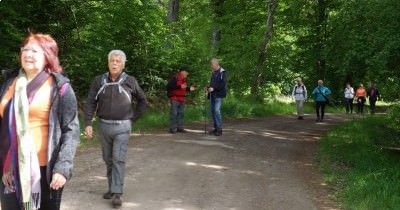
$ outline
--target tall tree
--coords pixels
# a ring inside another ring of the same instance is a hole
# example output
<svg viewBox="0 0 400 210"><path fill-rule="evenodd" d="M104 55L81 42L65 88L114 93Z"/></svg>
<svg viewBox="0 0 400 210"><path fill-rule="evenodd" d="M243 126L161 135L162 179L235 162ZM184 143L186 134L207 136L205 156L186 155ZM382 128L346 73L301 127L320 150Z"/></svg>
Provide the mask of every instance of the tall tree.
<svg viewBox="0 0 400 210"><path fill-rule="evenodd" d="M316 70L316 74L320 79L324 79L325 81L326 74L325 76L326 60L324 55L323 55L325 43L326 41L326 34L327 12L327 1L329 0L318 0L317 3L316 10L315 15L316 13L316 23L315 27L316 35L316 50L315 48L316 54L316 62L315 66Z"/></svg>
<svg viewBox="0 0 400 210"><path fill-rule="evenodd" d="M260 90L262 73L263 69L264 69L267 56L268 48L268 43L273 33L273 28L274 14L278 5L278 0L268 0L267 3L268 11L266 21L266 30L264 36L264 40L261 47L258 57L254 76L254 83L252 87L252 93L258 95Z"/></svg>
<svg viewBox="0 0 400 210"><path fill-rule="evenodd" d="M167 19L170 22L177 22L179 19L179 0L169 0L168 4Z"/></svg>
<svg viewBox="0 0 400 210"><path fill-rule="evenodd" d="M213 56L219 55L218 54L218 44L221 38L221 29L220 25L221 19L223 15L223 10L224 0L213 0L212 2L213 6L214 16L213 25L212 38L211 40L212 46L211 48Z"/></svg>

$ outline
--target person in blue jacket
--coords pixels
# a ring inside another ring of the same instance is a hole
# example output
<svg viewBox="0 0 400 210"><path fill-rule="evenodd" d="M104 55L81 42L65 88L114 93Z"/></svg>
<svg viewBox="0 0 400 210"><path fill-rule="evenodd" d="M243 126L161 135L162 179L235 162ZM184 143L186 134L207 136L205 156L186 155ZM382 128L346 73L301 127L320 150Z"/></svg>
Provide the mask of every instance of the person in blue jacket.
<svg viewBox="0 0 400 210"><path fill-rule="evenodd" d="M322 122L324 118L325 109L326 103L327 105L328 100L327 96L331 94L331 92L328 88L323 85L323 81L322 80L318 80L318 86L313 90L312 94L315 98L316 106L317 122ZM321 115L320 113L321 110Z"/></svg>
<svg viewBox="0 0 400 210"><path fill-rule="evenodd" d="M214 134L216 136L222 136L222 124L221 109L223 98L225 98L227 94L227 84L228 80L226 71L220 66L220 61L215 58L211 60L212 76L211 74L210 84L207 89L210 99L210 107L212 122L213 120L214 130L210 131L210 134Z"/></svg>

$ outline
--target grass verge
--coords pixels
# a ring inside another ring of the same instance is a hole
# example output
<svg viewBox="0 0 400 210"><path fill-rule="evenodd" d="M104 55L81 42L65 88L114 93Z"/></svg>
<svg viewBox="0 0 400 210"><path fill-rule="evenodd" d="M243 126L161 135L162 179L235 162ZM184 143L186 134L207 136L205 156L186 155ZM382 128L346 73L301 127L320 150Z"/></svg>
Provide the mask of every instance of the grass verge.
<svg viewBox="0 0 400 210"><path fill-rule="evenodd" d="M343 209L368 210L400 209L400 153L395 151L384 149L385 146L393 146L393 143L399 139L400 130L391 126L392 120L385 116L377 116L356 120L340 125L329 132L321 141L321 146L318 155L321 169L324 174L325 180L336 189L335 196Z"/></svg>

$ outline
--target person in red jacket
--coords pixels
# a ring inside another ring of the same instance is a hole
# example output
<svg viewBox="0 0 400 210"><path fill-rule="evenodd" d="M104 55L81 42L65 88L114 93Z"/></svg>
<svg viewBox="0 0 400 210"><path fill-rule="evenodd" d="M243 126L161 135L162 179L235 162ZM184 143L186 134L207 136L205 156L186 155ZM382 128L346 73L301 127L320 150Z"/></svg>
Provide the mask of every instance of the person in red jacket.
<svg viewBox="0 0 400 210"><path fill-rule="evenodd" d="M174 76L168 84L168 95L170 102L171 106L170 111L170 133L185 132L183 127L184 107L186 92L189 91L191 92L195 90L194 86L187 86L188 67L181 67L178 73Z"/></svg>

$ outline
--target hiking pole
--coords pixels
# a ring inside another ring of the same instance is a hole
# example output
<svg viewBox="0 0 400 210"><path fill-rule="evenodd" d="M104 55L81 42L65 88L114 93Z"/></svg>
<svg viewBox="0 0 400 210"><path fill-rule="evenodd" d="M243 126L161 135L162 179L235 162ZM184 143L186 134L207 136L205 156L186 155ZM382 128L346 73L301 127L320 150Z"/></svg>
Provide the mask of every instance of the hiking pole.
<svg viewBox="0 0 400 210"><path fill-rule="evenodd" d="M207 135L207 89L205 87L204 91L205 93L204 100L204 134Z"/></svg>

